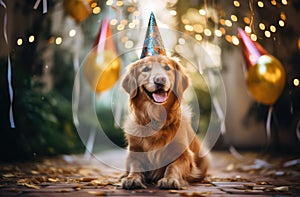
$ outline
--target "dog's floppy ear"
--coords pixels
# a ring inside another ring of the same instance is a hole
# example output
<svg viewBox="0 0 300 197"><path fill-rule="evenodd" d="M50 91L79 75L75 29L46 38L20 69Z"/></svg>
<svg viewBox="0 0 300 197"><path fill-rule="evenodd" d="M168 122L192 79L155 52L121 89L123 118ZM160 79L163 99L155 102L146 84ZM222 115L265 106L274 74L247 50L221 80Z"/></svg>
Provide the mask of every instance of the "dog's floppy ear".
<svg viewBox="0 0 300 197"><path fill-rule="evenodd" d="M174 89L176 96L180 99L182 98L183 94L183 93L187 88L189 85L189 79L187 75L185 74L181 65L178 61L173 59L173 62L175 70L175 84Z"/></svg>
<svg viewBox="0 0 300 197"><path fill-rule="evenodd" d="M136 63L132 63L132 64L128 66L127 72L126 72L122 82L122 86L125 91L130 95L130 98L134 98L137 94L138 89L137 78L137 71L136 67L137 67Z"/></svg>

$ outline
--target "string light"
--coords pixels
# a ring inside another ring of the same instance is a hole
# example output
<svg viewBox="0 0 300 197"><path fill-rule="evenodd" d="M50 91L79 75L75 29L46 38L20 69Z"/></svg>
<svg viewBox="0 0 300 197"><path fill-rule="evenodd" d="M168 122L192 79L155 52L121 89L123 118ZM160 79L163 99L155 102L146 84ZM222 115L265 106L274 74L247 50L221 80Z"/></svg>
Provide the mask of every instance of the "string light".
<svg viewBox="0 0 300 197"><path fill-rule="evenodd" d="M276 0L271 0L271 4L275 6L277 4Z"/></svg>
<svg viewBox="0 0 300 197"><path fill-rule="evenodd" d="M222 34L221 30L215 30L215 34L217 37L221 37L222 35Z"/></svg>
<svg viewBox="0 0 300 197"><path fill-rule="evenodd" d="M276 27L273 25L270 26L270 31L274 33L275 31L276 33Z"/></svg>
<svg viewBox="0 0 300 197"><path fill-rule="evenodd" d="M182 45L185 44L185 39L183 38L179 38L178 41L178 43Z"/></svg>
<svg viewBox="0 0 300 197"><path fill-rule="evenodd" d="M258 7L263 8L264 7L264 3L262 1L258 1L257 3Z"/></svg>
<svg viewBox="0 0 300 197"><path fill-rule="evenodd" d="M229 20L225 20L225 25L229 27L231 27L232 26L232 22Z"/></svg>
<svg viewBox="0 0 300 197"><path fill-rule="evenodd" d="M74 37L76 34L76 30L75 29L71 29L69 32L69 37Z"/></svg>
<svg viewBox="0 0 300 197"><path fill-rule="evenodd" d="M300 84L299 79L295 78L293 81L294 86L299 86L299 82Z"/></svg>
<svg viewBox="0 0 300 197"><path fill-rule="evenodd" d="M224 19L220 19L220 21L219 21L221 25L225 25L225 20Z"/></svg>
<svg viewBox="0 0 300 197"><path fill-rule="evenodd" d="M130 13L134 12L135 8L136 7L129 6L131 7L128 7L127 11Z"/></svg>
<svg viewBox="0 0 300 197"><path fill-rule="evenodd" d="M198 33L202 33L204 30L203 26L200 24L195 24L194 26L193 24L194 31Z"/></svg>
<svg viewBox="0 0 300 197"><path fill-rule="evenodd" d="M259 23L259 27L261 30L265 30L265 25L263 23Z"/></svg>
<svg viewBox="0 0 300 197"><path fill-rule="evenodd" d="M235 22L238 20L236 15L231 15L231 20Z"/></svg>
<svg viewBox="0 0 300 197"><path fill-rule="evenodd" d="M17 41L17 45L21 46L23 43L23 42L22 38L18 38Z"/></svg>
<svg viewBox="0 0 300 197"><path fill-rule="evenodd" d="M210 29L206 29L205 28L204 33L206 36L211 36L212 34L211 30Z"/></svg>
<svg viewBox="0 0 300 197"><path fill-rule="evenodd" d="M199 14L204 16L205 14L206 16L206 11L204 9L200 9L199 12Z"/></svg>
<svg viewBox="0 0 300 197"><path fill-rule="evenodd" d="M264 33L267 38L270 38L271 36L271 35L270 31L266 30Z"/></svg>
<svg viewBox="0 0 300 197"><path fill-rule="evenodd" d="M132 29L136 27L134 26L136 26L134 22L130 22L132 23L129 23L128 27Z"/></svg>
<svg viewBox="0 0 300 197"><path fill-rule="evenodd" d="M195 37L196 40L201 41L203 39L202 35L198 34L196 34Z"/></svg>
<svg viewBox="0 0 300 197"><path fill-rule="evenodd" d="M111 6L113 4L113 0L107 0L106 3L106 5Z"/></svg>
<svg viewBox="0 0 300 197"><path fill-rule="evenodd" d="M120 31L124 30L125 26L123 24L119 24L117 27L117 30Z"/></svg>
<svg viewBox="0 0 300 197"><path fill-rule="evenodd" d="M176 10L172 10L168 13L170 13L170 15L175 16L177 15L177 11Z"/></svg>
<svg viewBox="0 0 300 197"><path fill-rule="evenodd" d="M123 4L123 1L117 1L116 4L116 6L120 7L123 6L124 2Z"/></svg>
<svg viewBox="0 0 300 197"><path fill-rule="evenodd" d="M55 40L55 44L58 45L60 45L62 42L62 38L61 37L57 37Z"/></svg>
<svg viewBox="0 0 300 197"><path fill-rule="evenodd" d="M95 8L97 6L97 2L93 2L90 7L93 8Z"/></svg>
<svg viewBox="0 0 300 197"><path fill-rule="evenodd" d="M185 29L188 31L193 31L193 26L189 25L185 25Z"/></svg>
<svg viewBox="0 0 300 197"><path fill-rule="evenodd" d="M282 12L280 13L280 17L282 20L286 20L286 16L284 12Z"/></svg>
<svg viewBox="0 0 300 197"><path fill-rule="evenodd" d="M35 38L32 34L31 36L29 36L28 40L30 43L34 42Z"/></svg>
<svg viewBox="0 0 300 197"><path fill-rule="evenodd" d="M240 2L236 0L234 1L233 2L234 6L236 7L240 7Z"/></svg>
<svg viewBox="0 0 300 197"><path fill-rule="evenodd" d="M289 4L288 3L287 0L282 0L282 4L285 5Z"/></svg>
<svg viewBox="0 0 300 197"><path fill-rule="evenodd" d="M257 37L256 34L251 34L250 37L252 41L257 41Z"/></svg>
<svg viewBox="0 0 300 197"><path fill-rule="evenodd" d="M95 15L100 13L101 12L101 8L98 6L94 8L93 8L92 12L94 13L92 14L96 14Z"/></svg>
<svg viewBox="0 0 300 197"><path fill-rule="evenodd" d="M246 24L250 24L251 20L247 17L244 17L243 19Z"/></svg>
<svg viewBox="0 0 300 197"><path fill-rule="evenodd" d="M219 29L222 33L223 36L226 32L225 28L221 27Z"/></svg>
<svg viewBox="0 0 300 197"><path fill-rule="evenodd" d="M118 20L117 19L113 19L110 21L110 25L115 26L118 22Z"/></svg>
<svg viewBox="0 0 300 197"><path fill-rule="evenodd" d="M125 48L129 49L133 47L134 45L133 41L129 40L127 42L126 40L124 47L125 45Z"/></svg>
<svg viewBox="0 0 300 197"><path fill-rule="evenodd" d="M239 45L239 40L236 36L232 36L232 43L235 45Z"/></svg>
<svg viewBox="0 0 300 197"><path fill-rule="evenodd" d="M128 20L125 19L121 21L121 25L122 23L125 27L128 23Z"/></svg>
<svg viewBox="0 0 300 197"><path fill-rule="evenodd" d="M229 41L227 42L232 43L232 37L230 35L226 35L225 37L226 41Z"/></svg>
<svg viewBox="0 0 300 197"><path fill-rule="evenodd" d="M251 29L249 26L245 26L245 32L250 34L252 30Z"/></svg>
<svg viewBox="0 0 300 197"><path fill-rule="evenodd" d="M279 20L279 22L278 22L281 27L284 27L285 23L283 20Z"/></svg>

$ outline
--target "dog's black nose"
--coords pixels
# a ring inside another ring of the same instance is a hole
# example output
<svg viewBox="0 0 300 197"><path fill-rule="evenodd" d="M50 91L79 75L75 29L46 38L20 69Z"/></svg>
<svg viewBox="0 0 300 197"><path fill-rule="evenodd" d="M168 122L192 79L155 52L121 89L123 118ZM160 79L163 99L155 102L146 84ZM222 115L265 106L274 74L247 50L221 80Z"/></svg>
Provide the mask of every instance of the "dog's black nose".
<svg viewBox="0 0 300 197"><path fill-rule="evenodd" d="M166 81L166 77L162 76L156 76L154 79L154 83L157 85L165 85Z"/></svg>

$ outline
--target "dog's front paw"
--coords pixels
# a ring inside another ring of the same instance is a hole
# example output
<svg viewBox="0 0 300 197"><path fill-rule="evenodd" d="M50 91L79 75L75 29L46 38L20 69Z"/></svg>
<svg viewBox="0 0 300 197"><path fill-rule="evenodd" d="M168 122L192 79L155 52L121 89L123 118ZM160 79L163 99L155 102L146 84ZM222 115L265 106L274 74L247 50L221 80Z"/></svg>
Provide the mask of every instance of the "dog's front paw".
<svg viewBox="0 0 300 197"><path fill-rule="evenodd" d="M161 189L181 189L181 185L179 180L172 178L163 178L159 180L158 183L158 187Z"/></svg>
<svg viewBox="0 0 300 197"><path fill-rule="evenodd" d="M122 184L122 188L125 189L141 189L141 188L145 189L147 188L143 183L141 179L141 178L130 177L126 177L121 180Z"/></svg>

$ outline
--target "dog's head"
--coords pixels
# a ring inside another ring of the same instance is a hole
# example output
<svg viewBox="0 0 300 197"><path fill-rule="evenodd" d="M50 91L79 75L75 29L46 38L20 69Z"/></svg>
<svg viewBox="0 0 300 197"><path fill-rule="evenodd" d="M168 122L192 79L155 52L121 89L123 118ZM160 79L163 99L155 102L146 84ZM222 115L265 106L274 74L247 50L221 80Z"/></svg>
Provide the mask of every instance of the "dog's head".
<svg viewBox="0 0 300 197"><path fill-rule="evenodd" d="M123 80L122 85L123 89L129 94L131 99L134 99L135 97L142 96L146 97L149 102L159 105L163 105L167 103L171 100L181 100L184 90L189 86L188 77L184 73L181 66L178 61L163 55L159 55L157 56L149 56L135 62L128 66L128 69Z"/></svg>

